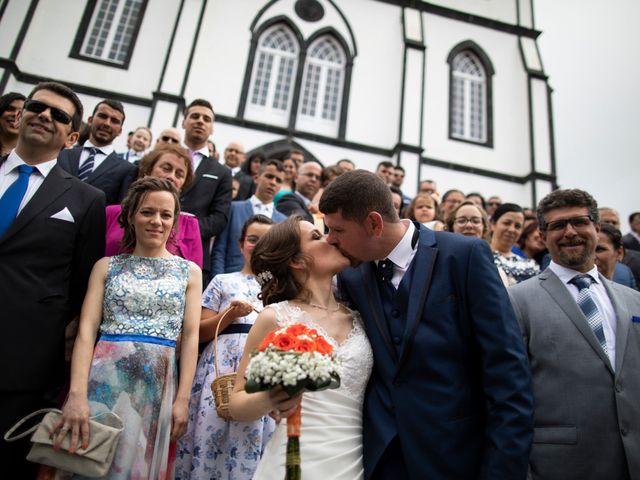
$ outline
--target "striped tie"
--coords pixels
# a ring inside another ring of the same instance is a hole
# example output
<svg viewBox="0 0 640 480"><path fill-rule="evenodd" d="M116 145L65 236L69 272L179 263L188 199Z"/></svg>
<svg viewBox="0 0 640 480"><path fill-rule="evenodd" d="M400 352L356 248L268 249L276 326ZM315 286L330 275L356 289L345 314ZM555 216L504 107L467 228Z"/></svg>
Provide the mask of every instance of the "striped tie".
<svg viewBox="0 0 640 480"><path fill-rule="evenodd" d="M78 178L84 182L86 182L93 170L95 157L97 153L101 153L101 151L94 147L92 147L88 149L89 151L89 155L80 168L78 174Z"/></svg>
<svg viewBox="0 0 640 480"><path fill-rule="evenodd" d="M579 289L579 293L577 301L578 305L584 314L591 328L606 355L607 353L607 346L602 323L602 318L599 310L590 292L590 286L593 282L592 276L586 274L581 274L574 277L569 281Z"/></svg>

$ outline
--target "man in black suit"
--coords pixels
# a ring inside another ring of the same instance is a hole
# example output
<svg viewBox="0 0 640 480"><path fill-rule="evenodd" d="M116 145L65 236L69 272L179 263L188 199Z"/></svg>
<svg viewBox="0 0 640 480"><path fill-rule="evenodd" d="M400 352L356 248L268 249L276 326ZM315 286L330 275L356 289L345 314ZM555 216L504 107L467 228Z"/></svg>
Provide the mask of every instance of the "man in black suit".
<svg viewBox="0 0 640 480"><path fill-rule="evenodd" d="M184 143L188 148L193 160L194 179L188 188L183 191L180 199L182 210L193 214L198 218L203 247L203 286L207 285L210 278L210 260L211 248L214 238L226 227L231 201L231 171L216 160L210 157L207 142L208 138L213 132L214 112L210 103L203 99L196 99L186 107L182 126L185 131Z"/></svg>
<svg viewBox="0 0 640 480"><path fill-rule="evenodd" d="M136 178L138 171L136 166L128 162L115 152L112 143L115 138L120 135L125 118L124 108L120 102L106 99L98 103L88 121L90 133L89 139L81 146L60 152L58 156L58 164L68 172L105 193L107 205L119 204L125 195L131 182Z"/></svg>
<svg viewBox="0 0 640 480"><path fill-rule="evenodd" d="M633 212L629 217L629 223L631 230L631 232L623 236L623 244L626 250L631 250L640 251L640 212Z"/></svg>
<svg viewBox="0 0 640 480"><path fill-rule="evenodd" d="M309 208L313 198L319 190L321 185L322 168L316 161L310 161L302 164L299 168L295 179L296 185L296 189L295 193L283 195L277 202L277 210L288 216L299 215L309 222L314 223L314 218Z"/></svg>
<svg viewBox="0 0 640 480"><path fill-rule="evenodd" d="M0 161L0 303L2 310L0 364L4 366L0 379L0 431L4 432L21 417L37 409L54 405L65 382L64 343L65 326L78 314L86 291L88 278L94 263L103 255L105 238L105 201L103 192L80 181L57 165L56 158L61 148L71 146L76 142L82 115L82 104L73 91L59 83L47 82L40 84L32 91L21 112L18 143L14 151ZM14 473L15 478L34 478L36 466L24 460L30 445L27 438L10 444L0 438L0 457L4 470Z"/></svg>

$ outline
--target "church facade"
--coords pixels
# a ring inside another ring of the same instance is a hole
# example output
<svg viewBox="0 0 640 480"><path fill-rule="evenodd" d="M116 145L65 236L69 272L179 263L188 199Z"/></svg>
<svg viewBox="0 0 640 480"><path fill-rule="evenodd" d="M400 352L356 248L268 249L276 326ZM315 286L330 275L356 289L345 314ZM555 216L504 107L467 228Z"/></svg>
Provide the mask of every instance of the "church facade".
<svg viewBox="0 0 640 480"><path fill-rule="evenodd" d="M327 166L347 157L360 167L374 170L379 161L389 160L406 168L405 191L414 195L420 179L436 179L441 192L453 187L530 205L556 187L551 91L536 42L540 32L535 28L533 0L112 0L0 0L0 92L27 92L37 83L48 78L68 84L80 95L88 115L101 98L114 98L125 104L127 131L146 124L156 135L165 127L181 125L183 107L196 97L210 100L217 114L213 139L220 151L231 141L240 140L248 151L259 150L275 157L294 147ZM116 147L124 151L124 138L119 138Z"/></svg>

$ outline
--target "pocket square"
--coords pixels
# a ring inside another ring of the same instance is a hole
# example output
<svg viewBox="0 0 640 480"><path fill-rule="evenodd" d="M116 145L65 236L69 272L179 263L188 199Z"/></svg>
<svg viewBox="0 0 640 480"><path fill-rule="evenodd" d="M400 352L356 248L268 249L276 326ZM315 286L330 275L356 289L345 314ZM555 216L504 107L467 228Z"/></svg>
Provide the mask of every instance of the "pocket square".
<svg viewBox="0 0 640 480"><path fill-rule="evenodd" d="M57 219L73 223L75 223L75 221L71 213L67 207L65 207L65 208L56 213L49 218Z"/></svg>
<svg viewBox="0 0 640 480"><path fill-rule="evenodd" d="M635 323L640 323L640 316L632 316L632 322Z"/></svg>
<svg viewBox="0 0 640 480"><path fill-rule="evenodd" d="M216 180L219 178L218 176L210 174L203 174L202 177L205 178L210 178Z"/></svg>

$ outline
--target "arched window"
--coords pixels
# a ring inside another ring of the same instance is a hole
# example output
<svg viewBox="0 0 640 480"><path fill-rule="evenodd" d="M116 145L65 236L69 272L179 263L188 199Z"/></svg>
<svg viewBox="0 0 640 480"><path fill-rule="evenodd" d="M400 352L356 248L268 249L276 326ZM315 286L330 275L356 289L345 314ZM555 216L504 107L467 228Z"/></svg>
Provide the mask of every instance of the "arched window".
<svg viewBox="0 0 640 480"><path fill-rule="evenodd" d="M306 60L299 104L299 111L297 127L302 130L312 129L316 132L329 135L337 134L341 110L342 97L345 74L346 56L339 43L326 34L314 41L309 47Z"/></svg>
<svg viewBox="0 0 640 480"><path fill-rule="evenodd" d="M491 81L493 70L490 62L484 53L472 42L465 42L453 50L449 56L450 70L450 98L449 129L451 138L492 146Z"/></svg>
<svg viewBox="0 0 640 480"><path fill-rule="evenodd" d="M293 92L299 52L299 46L294 34L284 25L278 24L264 31L259 41L253 68L252 79L249 90L247 112L248 117L258 121L285 126L288 124Z"/></svg>

